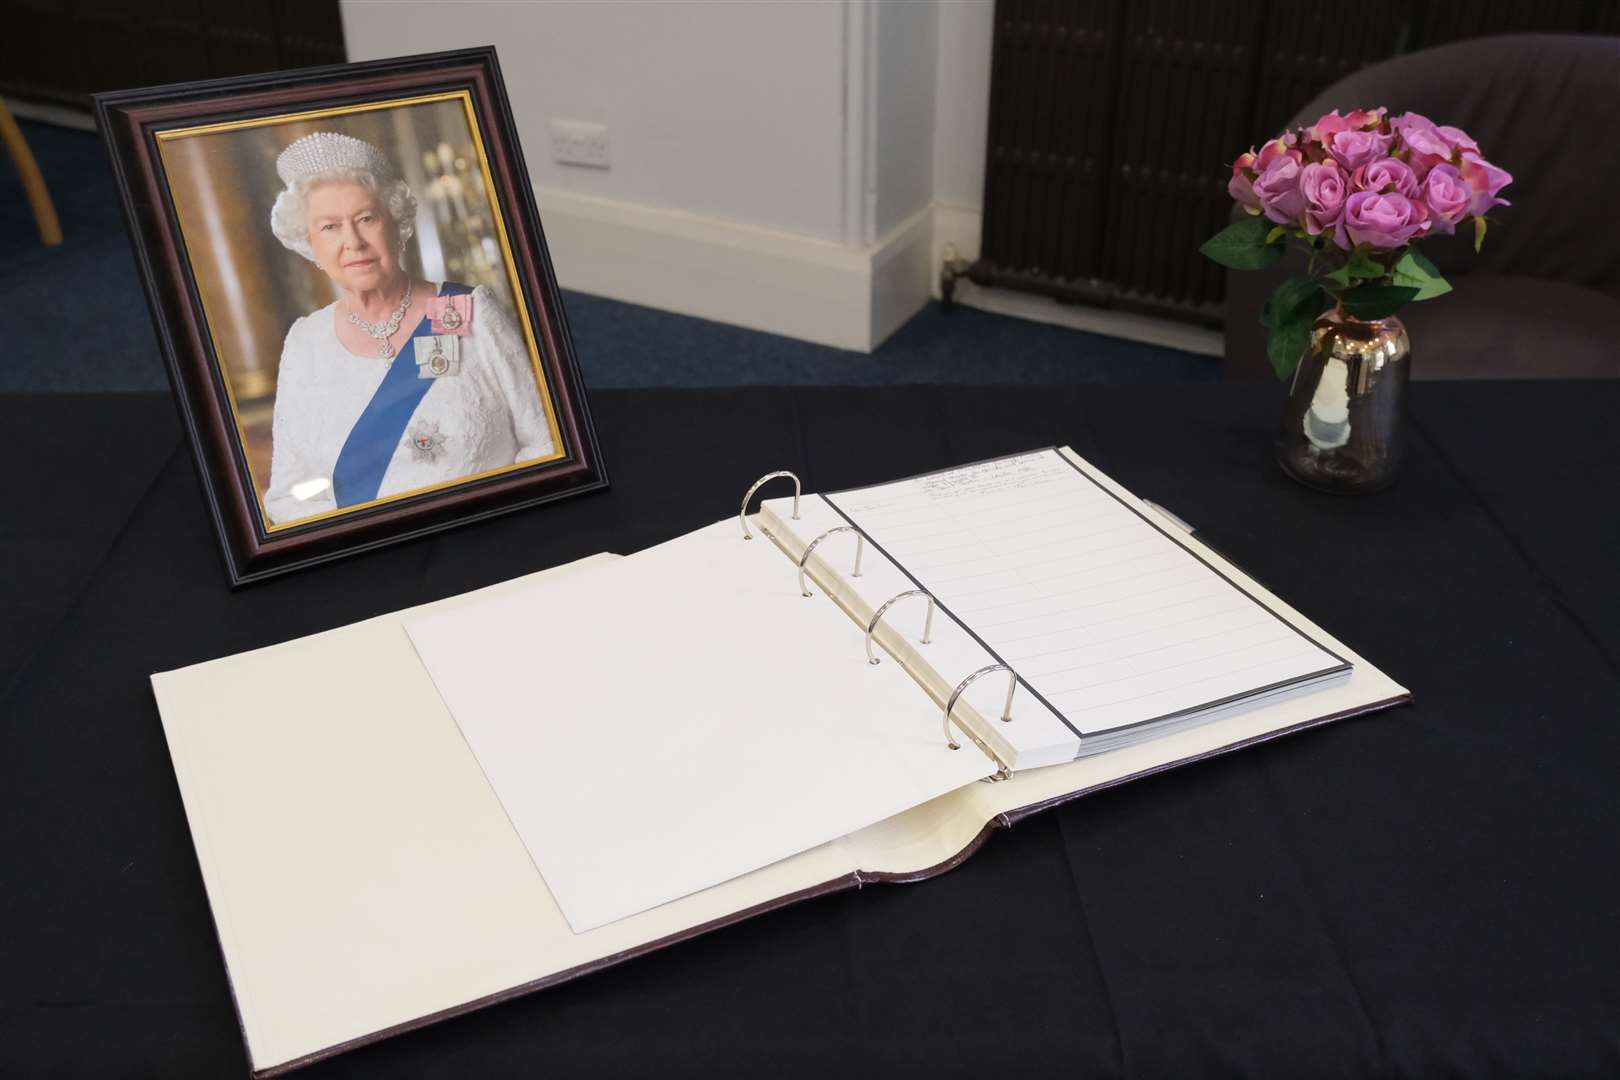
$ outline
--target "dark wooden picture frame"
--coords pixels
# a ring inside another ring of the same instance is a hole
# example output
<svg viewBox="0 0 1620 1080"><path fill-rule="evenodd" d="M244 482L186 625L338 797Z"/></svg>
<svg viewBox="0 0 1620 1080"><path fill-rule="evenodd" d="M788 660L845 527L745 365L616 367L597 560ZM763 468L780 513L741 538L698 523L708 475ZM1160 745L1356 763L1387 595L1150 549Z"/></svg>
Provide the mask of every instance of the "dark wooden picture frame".
<svg viewBox="0 0 1620 1080"><path fill-rule="evenodd" d="M233 586L502 513L603 487L608 483L548 251L493 46L451 52L101 94L95 97L98 122L110 154L163 357ZM560 456L414 494L409 493L302 523L270 528L261 510L226 383L159 150L160 132L445 93L465 92L482 144L518 294L513 298L529 328L553 415Z"/></svg>

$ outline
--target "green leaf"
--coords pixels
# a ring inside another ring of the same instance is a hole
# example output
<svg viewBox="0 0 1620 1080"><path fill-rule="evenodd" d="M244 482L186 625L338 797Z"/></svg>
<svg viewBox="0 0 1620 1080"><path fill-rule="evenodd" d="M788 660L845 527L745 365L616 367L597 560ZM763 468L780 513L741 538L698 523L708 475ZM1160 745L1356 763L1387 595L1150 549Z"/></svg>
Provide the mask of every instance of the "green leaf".
<svg viewBox="0 0 1620 1080"><path fill-rule="evenodd" d="M1340 299L1344 311L1354 318L1366 321L1381 319L1392 315L1407 303L1415 299L1419 291L1416 287L1401 285L1362 285L1343 294Z"/></svg>
<svg viewBox="0 0 1620 1080"><path fill-rule="evenodd" d="M1267 352L1269 360L1280 380L1288 378L1297 366L1310 341L1311 328L1316 318L1327 305L1330 298L1320 283L1306 276L1296 274L1287 279L1276 289L1263 307L1259 322L1268 328Z"/></svg>
<svg viewBox="0 0 1620 1080"><path fill-rule="evenodd" d="M1267 340L1267 356L1279 380L1285 380L1293 374L1309 344L1314 317L1300 317L1270 331Z"/></svg>
<svg viewBox="0 0 1620 1080"><path fill-rule="evenodd" d="M1284 249L1282 245L1270 245L1265 240L1272 223L1262 217L1245 217L1222 230L1205 242L1199 249L1201 253L1223 266L1240 270L1262 269L1269 266L1282 256Z"/></svg>
<svg viewBox="0 0 1620 1080"><path fill-rule="evenodd" d="M1474 222L1474 229L1475 233L1474 242L1474 248L1477 254L1480 251L1487 231L1487 220L1483 217L1475 217Z"/></svg>
<svg viewBox="0 0 1620 1080"><path fill-rule="evenodd" d="M1412 287L1418 290L1413 300L1420 301L1431 299L1451 291L1452 287L1440 274L1434 264L1414 247L1409 247L1394 267L1391 280L1394 285Z"/></svg>
<svg viewBox="0 0 1620 1080"><path fill-rule="evenodd" d="M1372 258L1367 248L1359 246L1352 252L1347 264L1347 269L1352 280L1372 280L1382 278L1387 272L1383 264Z"/></svg>
<svg viewBox="0 0 1620 1080"><path fill-rule="evenodd" d="M1387 272L1383 265L1371 257L1369 250L1365 246L1354 249L1347 257L1344 265L1326 275L1327 279L1344 288L1348 288L1361 281L1382 279Z"/></svg>
<svg viewBox="0 0 1620 1080"><path fill-rule="evenodd" d="M1422 271L1431 277L1438 278L1442 276L1437 266L1420 250L1415 246L1409 246L1405 257L1409 257Z"/></svg>
<svg viewBox="0 0 1620 1080"><path fill-rule="evenodd" d="M1277 225L1270 230L1266 236L1265 241L1268 244L1272 244L1278 239L1286 235L1286 227L1281 225Z"/></svg>
<svg viewBox="0 0 1620 1080"><path fill-rule="evenodd" d="M1264 304L1260 317L1261 325L1274 329L1285 322L1299 310L1308 307L1312 318L1322 310L1326 300L1320 283L1305 275L1294 274L1281 283L1273 292Z"/></svg>

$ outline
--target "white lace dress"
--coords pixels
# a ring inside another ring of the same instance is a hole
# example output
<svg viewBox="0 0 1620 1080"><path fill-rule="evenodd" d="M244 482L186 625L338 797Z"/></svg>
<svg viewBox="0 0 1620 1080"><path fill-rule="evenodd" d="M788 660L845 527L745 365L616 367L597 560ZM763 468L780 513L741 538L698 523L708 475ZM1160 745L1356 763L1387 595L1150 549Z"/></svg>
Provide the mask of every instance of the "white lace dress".
<svg viewBox="0 0 1620 1080"><path fill-rule="evenodd" d="M461 373L436 379L422 398L388 464L377 494L379 499L521 462L552 456L555 444L526 347L513 319L485 287L474 288L471 331L460 338ZM272 523L281 524L337 509L332 481L334 467L350 432L383 379L389 363L381 358L355 356L336 337L336 303L296 320L286 335L277 381L272 424L272 465L264 506ZM426 455L412 445L413 434L433 433L434 451ZM395 359L396 363L414 363L408 354Z"/></svg>

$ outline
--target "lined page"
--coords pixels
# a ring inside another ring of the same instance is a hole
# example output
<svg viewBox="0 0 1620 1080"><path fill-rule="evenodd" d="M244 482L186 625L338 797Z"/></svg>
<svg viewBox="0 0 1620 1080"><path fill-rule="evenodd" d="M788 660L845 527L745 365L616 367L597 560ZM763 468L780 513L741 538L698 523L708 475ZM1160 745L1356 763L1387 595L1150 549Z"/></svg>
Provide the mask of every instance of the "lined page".
<svg viewBox="0 0 1620 1080"><path fill-rule="evenodd" d="M1231 583L1078 465L1053 448L823 497L983 643L988 652L1017 671L1023 685L1085 738L1211 708L1230 701L1343 672L1348 665Z"/></svg>
<svg viewBox="0 0 1620 1080"><path fill-rule="evenodd" d="M1072 761L1082 752L1079 735L1032 696L1022 694L1016 702L1016 723L995 723L1004 705L1007 684L1004 674L978 680L965 690L953 716L987 743L998 759L1017 771ZM996 662L982 644L948 614L936 611L929 643L922 644L927 603L915 597L888 611L874 636L874 654L893 656L876 667L897 663L905 666L942 707L955 685L976 670ZM853 576L854 537L837 536L820 545L811 556L808 573L814 591L830 590L853 618L851 651L862 649L862 631L887 600L917 587L900 569L873 549L864 551L862 574ZM795 562L813 539L846 522L823 498L804 498L799 519L791 517L791 496L763 502L758 523L783 541L784 550Z"/></svg>

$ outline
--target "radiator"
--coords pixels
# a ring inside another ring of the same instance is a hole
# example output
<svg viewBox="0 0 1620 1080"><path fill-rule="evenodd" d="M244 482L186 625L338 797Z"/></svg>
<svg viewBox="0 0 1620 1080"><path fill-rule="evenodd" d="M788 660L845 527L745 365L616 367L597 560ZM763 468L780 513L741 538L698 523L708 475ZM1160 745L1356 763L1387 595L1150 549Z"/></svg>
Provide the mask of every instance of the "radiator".
<svg viewBox="0 0 1620 1080"><path fill-rule="evenodd" d="M1211 326L1222 325L1223 270L1196 253L1198 245L1227 222L1232 207L1226 189L1231 158L1279 130L1300 106L1350 71L1401 52L1494 32L1620 30L1620 6L1601 0L1368 0L1352 5L1317 5L1284 0L996 0L981 255L971 266L947 266L942 284L948 302L956 277L1077 302L1176 318Z"/></svg>

